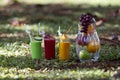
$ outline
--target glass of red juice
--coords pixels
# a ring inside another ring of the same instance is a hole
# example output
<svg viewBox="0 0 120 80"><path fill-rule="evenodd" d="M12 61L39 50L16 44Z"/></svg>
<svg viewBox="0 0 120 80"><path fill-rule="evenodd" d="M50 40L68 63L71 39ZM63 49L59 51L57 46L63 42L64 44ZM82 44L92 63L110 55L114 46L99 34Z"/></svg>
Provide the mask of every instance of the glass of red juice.
<svg viewBox="0 0 120 80"><path fill-rule="evenodd" d="M53 36L47 35L44 37L44 41L45 53L45 57L47 60L54 59L55 59L55 38L51 37Z"/></svg>

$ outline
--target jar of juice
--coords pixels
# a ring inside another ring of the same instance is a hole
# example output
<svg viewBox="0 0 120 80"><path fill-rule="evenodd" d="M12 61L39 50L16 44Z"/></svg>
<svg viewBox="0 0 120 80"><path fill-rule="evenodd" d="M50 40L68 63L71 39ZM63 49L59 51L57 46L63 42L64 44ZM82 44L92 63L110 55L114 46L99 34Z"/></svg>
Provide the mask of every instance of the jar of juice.
<svg viewBox="0 0 120 80"><path fill-rule="evenodd" d="M70 43L67 38L67 35L65 34L63 34L61 38L61 40L63 41L59 42L59 60L68 60L69 58L70 47Z"/></svg>
<svg viewBox="0 0 120 80"><path fill-rule="evenodd" d="M42 38L37 36L33 38L32 39L30 42L30 47L31 55L32 59L42 59L43 55L42 54L42 49L41 44Z"/></svg>
<svg viewBox="0 0 120 80"><path fill-rule="evenodd" d="M100 55L100 42L97 32L95 28L96 24L95 26L95 21L93 17L91 15L87 14L83 14L82 16L81 14L80 20L80 24L79 22L78 29L79 27L76 41L76 50L78 57L81 62L88 61L97 61Z"/></svg>
<svg viewBox="0 0 120 80"><path fill-rule="evenodd" d="M45 54L45 58L48 60L55 59L55 38L48 34L47 35L46 34L44 38L44 42Z"/></svg>
<svg viewBox="0 0 120 80"><path fill-rule="evenodd" d="M31 41L30 43L30 47L32 59L42 59L42 54L41 41L33 40L35 41Z"/></svg>

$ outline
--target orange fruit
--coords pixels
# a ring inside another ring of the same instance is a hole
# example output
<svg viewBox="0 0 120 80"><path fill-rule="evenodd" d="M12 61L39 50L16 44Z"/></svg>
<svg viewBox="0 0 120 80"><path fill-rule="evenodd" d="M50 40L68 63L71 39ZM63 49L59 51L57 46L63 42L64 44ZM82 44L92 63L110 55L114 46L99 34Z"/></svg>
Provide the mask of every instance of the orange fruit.
<svg viewBox="0 0 120 80"><path fill-rule="evenodd" d="M67 40L67 35L65 34L64 33L61 37L61 39L64 40L62 41Z"/></svg>
<svg viewBox="0 0 120 80"><path fill-rule="evenodd" d="M89 24L91 25L88 25L87 33L91 35L94 33L94 28L93 24Z"/></svg>
<svg viewBox="0 0 120 80"><path fill-rule="evenodd" d="M100 46L100 44L96 41L92 40L94 41L90 41L87 46L87 51L93 53L97 52L99 50Z"/></svg>

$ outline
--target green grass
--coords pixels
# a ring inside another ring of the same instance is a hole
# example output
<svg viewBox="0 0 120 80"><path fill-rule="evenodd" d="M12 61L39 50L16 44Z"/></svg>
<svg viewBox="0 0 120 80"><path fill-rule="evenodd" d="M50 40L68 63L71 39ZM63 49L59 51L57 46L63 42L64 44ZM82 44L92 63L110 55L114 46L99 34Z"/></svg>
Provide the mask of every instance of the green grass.
<svg viewBox="0 0 120 80"><path fill-rule="evenodd" d="M15 17L16 17L21 20L21 19L25 20L26 23L29 24L33 34L36 35L38 34L37 29L37 25L40 21L41 22L41 26L40 28L45 30L45 31L50 33L56 37L57 38L58 37L57 32L58 26L61 26L61 30L63 34L72 24L72 30L68 33L71 35L76 35L77 31L78 17L79 19L80 14L88 12L95 14L99 17L103 17L107 18L108 21L101 25L103 26L97 26L96 28L100 37L102 36L107 37L105 38L111 37L112 34L118 34L119 36L120 27L119 29L120 23L119 24L120 17L118 16L117 18L112 16L110 12L112 12L117 9L118 9L120 5L119 6L120 1L118 0L91 0L88 4L88 0L78 0L76 1L72 0L66 1L68 0L53 0L45 0L34 0L33 4L34 3L41 3L42 8L40 7L35 7L32 5L30 0L25 0L26 2L30 4L31 5L27 5L22 3L22 5L20 9L16 9L16 7L11 8L7 8L10 9L11 10L7 12L7 9L5 9L6 11L1 11L0 18L0 67L0 79L3 80L11 80L16 79L20 80L22 79L27 80L25 79L32 80L36 79L39 80L80 80L78 79L85 80L99 80L103 79L107 80L112 79L115 72L119 70L120 66L119 62L118 64L114 63L114 61L119 61L120 57L120 46L118 45L114 46L106 44L101 45L101 49L100 52L101 54L98 62L92 63L93 62L87 63L82 63L78 61L78 57L76 56L75 45L74 39L72 44L71 45L70 56L70 60L68 61L60 61L58 60L58 56L56 53L56 59L52 60L48 60L42 59L37 65L35 60L32 60L31 55L29 43L29 38L27 34L25 32L25 27L21 26L21 27L8 26L8 23ZM52 5L45 5L49 3L55 3ZM56 6L56 3L64 3ZM58 50L58 46L56 46L56 50Z"/></svg>
<svg viewBox="0 0 120 80"><path fill-rule="evenodd" d="M1 76L2 78L0 79L11 79L9 80L16 79L37 79L42 80L46 79L50 80L54 79L52 80L59 80L63 79L64 80L69 80L67 79L72 80L79 80L77 79L87 80L91 79L95 80L101 78L101 79L106 77L106 80L109 80L110 75L114 73L112 72L105 72L101 70L95 69L90 70L92 69L85 69L69 70L70 69L66 70L47 70L47 68L46 68L43 70L36 71L36 70L28 68L21 69L13 68L10 69L6 68L1 68L3 67L0 68L1 72L3 72L6 74L1 74L0 78ZM94 78L92 77L95 76ZM11 74L8 74L9 73ZM85 78L87 79L84 79Z"/></svg>
<svg viewBox="0 0 120 80"><path fill-rule="evenodd" d="M51 61L47 61L43 59L40 63L36 64L34 60L32 60L30 51L27 43L20 42L16 42L12 43L4 43L4 46L2 42L2 47L0 47L0 70L1 74L0 79L12 79L10 80L17 79L45 79L56 80L61 79L65 80L68 79L72 80L76 80L80 78L84 80L89 80L91 78L93 80L105 78L107 80L111 77L116 69L112 70L111 69L106 72L104 72L104 69L100 69L96 67L92 68L82 68L76 65L73 64L77 62L75 61L78 58L75 56L75 50L71 51L71 60L68 62L59 62L58 59L53 60ZM100 58L103 62L107 60L111 60L118 59L120 58L120 54L117 53L120 52L119 47L115 48L117 47L107 46L102 46L101 53L102 54ZM69 68L71 63L72 64L77 68L72 67L74 68ZM73 52L74 54L73 56L72 56ZM78 63L76 64L80 64L82 63ZM101 64L98 65L101 66ZM113 50L114 48L114 52Z"/></svg>
<svg viewBox="0 0 120 80"><path fill-rule="evenodd" d="M0 79L4 80L9 79L9 80L18 79L38 79L43 80L41 79L54 80L75 80L81 79L83 80L87 80L91 79L94 80L103 79L110 80L108 79L113 77L112 76L116 70L114 67L107 70L107 72L104 71L104 68L100 69L99 66L103 65L101 64L99 64L98 67L92 66L94 67L89 68L88 66L86 69L84 65L83 69L81 66L77 66L76 64L82 65L82 63L76 63L76 59L77 59L75 50L75 46L73 43L73 46L71 48L71 57L69 61L63 62L59 61L58 59L52 60L44 60L46 59L41 60L37 65L36 63L33 59L32 61L29 45L29 42L28 37L26 38L23 37L24 39L19 38L17 41L15 37L16 42L12 42L12 40L9 40L9 38L6 39L6 41L0 43L1 47L0 48L0 70L1 76L0 74ZM101 48L101 55L99 60L104 62L105 61L111 60L115 60L120 58L120 53L119 55L120 49L119 51L120 46L113 46L103 45ZM1 27L3 30L3 32L7 33L8 30L11 33L15 33L10 31L14 31L19 34L20 32L24 32L24 29L22 28L15 28L3 27L3 29L1 25ZM117 66L118 68L120 67L118 66ZM72 65L74 66L69 66ZM26 34L25 32L24 34ZM86 64L88 64L87 62Z"/></svg>
<svg viewBox="0 0 120 80"><path fill-rule="evenodd" d="M51 0L46 0L48 1L40 0L34 0L34 2L29 0L27 0L24 2L31 3L37 3L48 4L52 4L50 3L54 4L58 3L69 4L76 4L74 5L82 4L89 4L94 6L97 5L105 5L103 6L112 5L119 5L120 1L118 0L114 1L116 0L90 0L89 3L88 2L88 0L76 0L78 1L70 0L65 1L67 0L53 0L55 1Z"/></svg>

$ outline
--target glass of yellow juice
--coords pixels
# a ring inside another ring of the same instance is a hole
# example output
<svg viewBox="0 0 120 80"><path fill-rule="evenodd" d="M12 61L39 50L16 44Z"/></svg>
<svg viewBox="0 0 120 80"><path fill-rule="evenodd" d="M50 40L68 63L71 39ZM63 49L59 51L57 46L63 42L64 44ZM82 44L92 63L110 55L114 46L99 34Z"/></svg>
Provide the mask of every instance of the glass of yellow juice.
<svg viewBox="0 0 120 80"><path fill-rule="evenodd" d="M70 46L70 42L60 42L59 45L59 60L68 60L69 58Z"/></svg>

